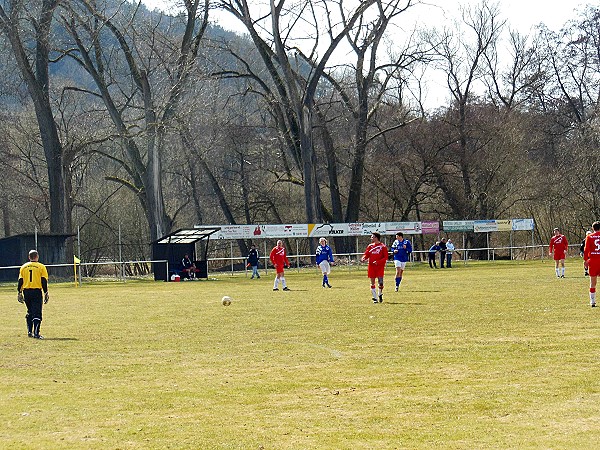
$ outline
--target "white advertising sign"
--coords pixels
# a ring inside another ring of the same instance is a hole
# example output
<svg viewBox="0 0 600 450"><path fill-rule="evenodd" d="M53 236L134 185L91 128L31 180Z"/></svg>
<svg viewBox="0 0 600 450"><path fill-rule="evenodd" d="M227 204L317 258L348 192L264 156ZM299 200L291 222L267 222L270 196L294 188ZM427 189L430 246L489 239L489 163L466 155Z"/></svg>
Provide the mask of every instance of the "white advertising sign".
<svg viewBox="0 0 600 450"><path fill-rule="evenodd" d="M370 235L374 232L377 232L381 234L385 234L385 223L363 223L362 226L362 235Z"/></svg>
<svg viewBox="0 0 600 450"><path fill-rule="evenodd" d="M391 235L395 235L397 232L401 232L405 234L421 234L422 229L421 222L385 222L385 234Z"/></svg>
<svg viewBox="0 0 600 450"><path fill-rule="evenodd" d="M276 225L262 225L258 226L254 233L253 237L258 238L279 238L302 237L308 237L308 224L278 224Z"/></svg>
<svg viewBox="0 0 600 450"><path fill-rule="evenodd" d="M398 231L407 234L432 234L439 233L439 221L423 221L421 222L388 222L366 223L304 224L274 224L252 225L219 225L221 230L211 235L211 239L258 239L267 238L274 239L285 238L351 236L367 236L374 232L378 232L384 235L395 235ZM487 220L443 221L444 231L467 231L484 232L534 230L534 219L514 219L510 220Z"/></svg>
<svg viewBox="0 0 600 450"><path fill-rule="evenodd" d="M251 225L223 225L219 234L219 239L248 239L252 237L252 231L254 227Z"/></svg>
<svg viewBox="0 0 600 450"><path fill-rule="evenodd" d="M309 236L312 237L326 237L326 238L334 236L348 236L349 230L348 224L344 223L340 223L336 224L310 224L308 227Z"/></svg>
<svg viewBox="0 0 600 450"><path fill-rule="evenodd" d="M534 219L530 218L531 219L512 219L512 230L516 231L533 230L534 228Z"/></svg>
<svg viewBox="0 0 600 450"><path fill-rule="evenodd" d="M362 223L351 223L349 224L348 225L348 235L351 236L360 236L364 233L362 233L363 225Z"/></svg>

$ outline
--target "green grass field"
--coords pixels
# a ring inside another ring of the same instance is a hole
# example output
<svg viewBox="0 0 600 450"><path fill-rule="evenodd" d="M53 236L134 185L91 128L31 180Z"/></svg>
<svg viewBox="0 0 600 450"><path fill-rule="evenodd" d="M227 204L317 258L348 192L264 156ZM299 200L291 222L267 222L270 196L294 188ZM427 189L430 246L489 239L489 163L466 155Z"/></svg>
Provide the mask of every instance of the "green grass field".
<svg viewBox="0 0 600 450"><path fill-rule="evenodd" d="M588 285L579 259L568 260L566 279L555 279L552 261L455 264L454 269L433 271L422 265L408 267L400 292L393 292L393 267L387 269L385 303L373 306L365 270L334 267L330 290L322 290L317 270L288 271L286 278L292 292L272 292L273 272L259 280L225 274L214 280L189 283L137 282L51 286L51 300L44 310L43 341L26 338L24 306L17 302L15 285L0 287L1 323L0 449L366 449L597 448L600 437L600 360L597 349L600 332L600 308L589 308ZM220 304L223 294L235 299L227 308Z"/></svg>

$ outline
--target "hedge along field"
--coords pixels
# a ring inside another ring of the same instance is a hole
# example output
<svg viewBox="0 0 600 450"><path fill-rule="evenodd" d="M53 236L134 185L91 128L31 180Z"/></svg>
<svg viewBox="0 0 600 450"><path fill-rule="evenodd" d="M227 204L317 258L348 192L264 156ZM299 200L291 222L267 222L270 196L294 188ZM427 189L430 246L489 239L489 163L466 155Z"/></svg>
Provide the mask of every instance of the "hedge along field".
<svg viewBox="0 0 600 450"><path fill-rule="evenodd" d="M588 307L588 280L584 278L580 259L569 259L565 279L556 279L552 261L455 264L453 269L431 270L423 264L408 267L399 293L393 292L393 267L387 268L384 304L372 305L366 271L334 267L330 278L333 289L323 289L317 270L287 271L286 278L292 292L272 292L273 272L259 280L227 275L208 281L173 283L127 281L82 286L51 284L51 300L44 310L43 341L26 338L24 306L17 303L15 285L0 286L1 323L0 448L63 449L187 448L192 449L374 449L421 448L594 448L600 440L600 364L597 347L600 330L600 309ZM224 294L233 297L232 306L223 307L219 301Z"/></svg>

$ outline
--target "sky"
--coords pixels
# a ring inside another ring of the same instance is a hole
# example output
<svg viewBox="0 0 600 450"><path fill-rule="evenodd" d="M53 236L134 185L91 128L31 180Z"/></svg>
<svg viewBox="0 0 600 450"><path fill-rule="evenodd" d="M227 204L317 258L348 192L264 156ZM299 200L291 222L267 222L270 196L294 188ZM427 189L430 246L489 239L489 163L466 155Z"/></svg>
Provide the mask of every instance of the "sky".
<svg viewBox="0 0 600 450"><path fill-rule="evenodd" d="M499 6L501 18L506 19L509 27L518 31L523 34L532 33L536 25L543 23L551 30L558 31L568 20L577 18L576 10L583 10L584 6L598 0L496 0ZM402 28L409 30L426 26L440 28L459 17L459 6L478 5L482 0L421 0L422 4L409 9L410 14L402 17ZM445 74L429 69L424 80L423 91L421 101L427 110L431 110L447 103L449 95L448 89L445 83ZM244 34L245 29L239 22L228 14L212 11L211 21L218 24L224 29ZM156 8L170 11L173 5L182 0L141 0L150 8ZM251 4L266 4L269 0L250 0ZM336 55L344 55L342 48ZM331 62L340 56L332 56ZM495 0L489 0L489 5L493 4Z"/></svg>
<svg viewBox="0 0 600 450"><path fill-rule="evenodd" d="M498 0L502 14L508 21L511 26L524 33L530 31L532 27L542 22L549 28L556 31L569 19L575 18L575 8L581 8L586 4L592 4L595 0ZM440 7L446 11L446 16L451 17L457 11L460 4L477 4L480 0L423 0L429 4ZM224 28L233 31L242 31L243 29L239 23L224 15L220 15L212 19ZM150 8L168 8L178 1L175 0L141 0ZM438 9L429 7L420 6L421 14L418 21L431 21L431 11ZM440 21L445 17L440 15Z"/></svg>

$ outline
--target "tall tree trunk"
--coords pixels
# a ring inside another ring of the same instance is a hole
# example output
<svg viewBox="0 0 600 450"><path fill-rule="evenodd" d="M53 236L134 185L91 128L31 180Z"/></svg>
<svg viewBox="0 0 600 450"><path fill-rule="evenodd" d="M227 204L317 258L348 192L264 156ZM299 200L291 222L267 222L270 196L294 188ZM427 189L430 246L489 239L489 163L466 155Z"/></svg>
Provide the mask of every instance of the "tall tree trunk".
<svg viewBox="0 0 600 450"><path fill-rule="evenodd" d="M302 110L302 125L301 146L303 171L306 217L307 223L320 223L322 220L320 190L316 173L317 161L314 149L312 135L313 131L312 116L312 109L306 106Z"/></svg>
<svg viewBox="0 0 600 450"><path fill-rule="evenodd" d="M2 200L1 208L2 212L3 224L4 237L7 237L11 235L10 218L8 203L8 201L6 197L5 196Z"/></svg>
<svg viewBox="0 0 600 450"><path fill-rule="evenodd" d="M67 198L69 194L65 187L65 177L63 165L63 150L49 98L49 52L50 46L49 37L57 0L43 0L39 16L35 21L35 52L33 66L29 60L26 49L20 37L22 26L19 20L21 2L10 2L8 16L4 6L0 5L0 29L8 38L20 73L26 85L33 102L47 166L50 203L50 231L56 233L70 233L68 216L71 212L67 208Z"/></svg>
<svg viewBox="0 0 600 450"><path fill-rule="evenodd" d="M363 90L359 90L359 102L355 135L356 139L355 152L352 167L352 172L346 212L346 222L350 223L357 222L359 217L365 162L367 143L368 107L366 94Z"/></svg>

